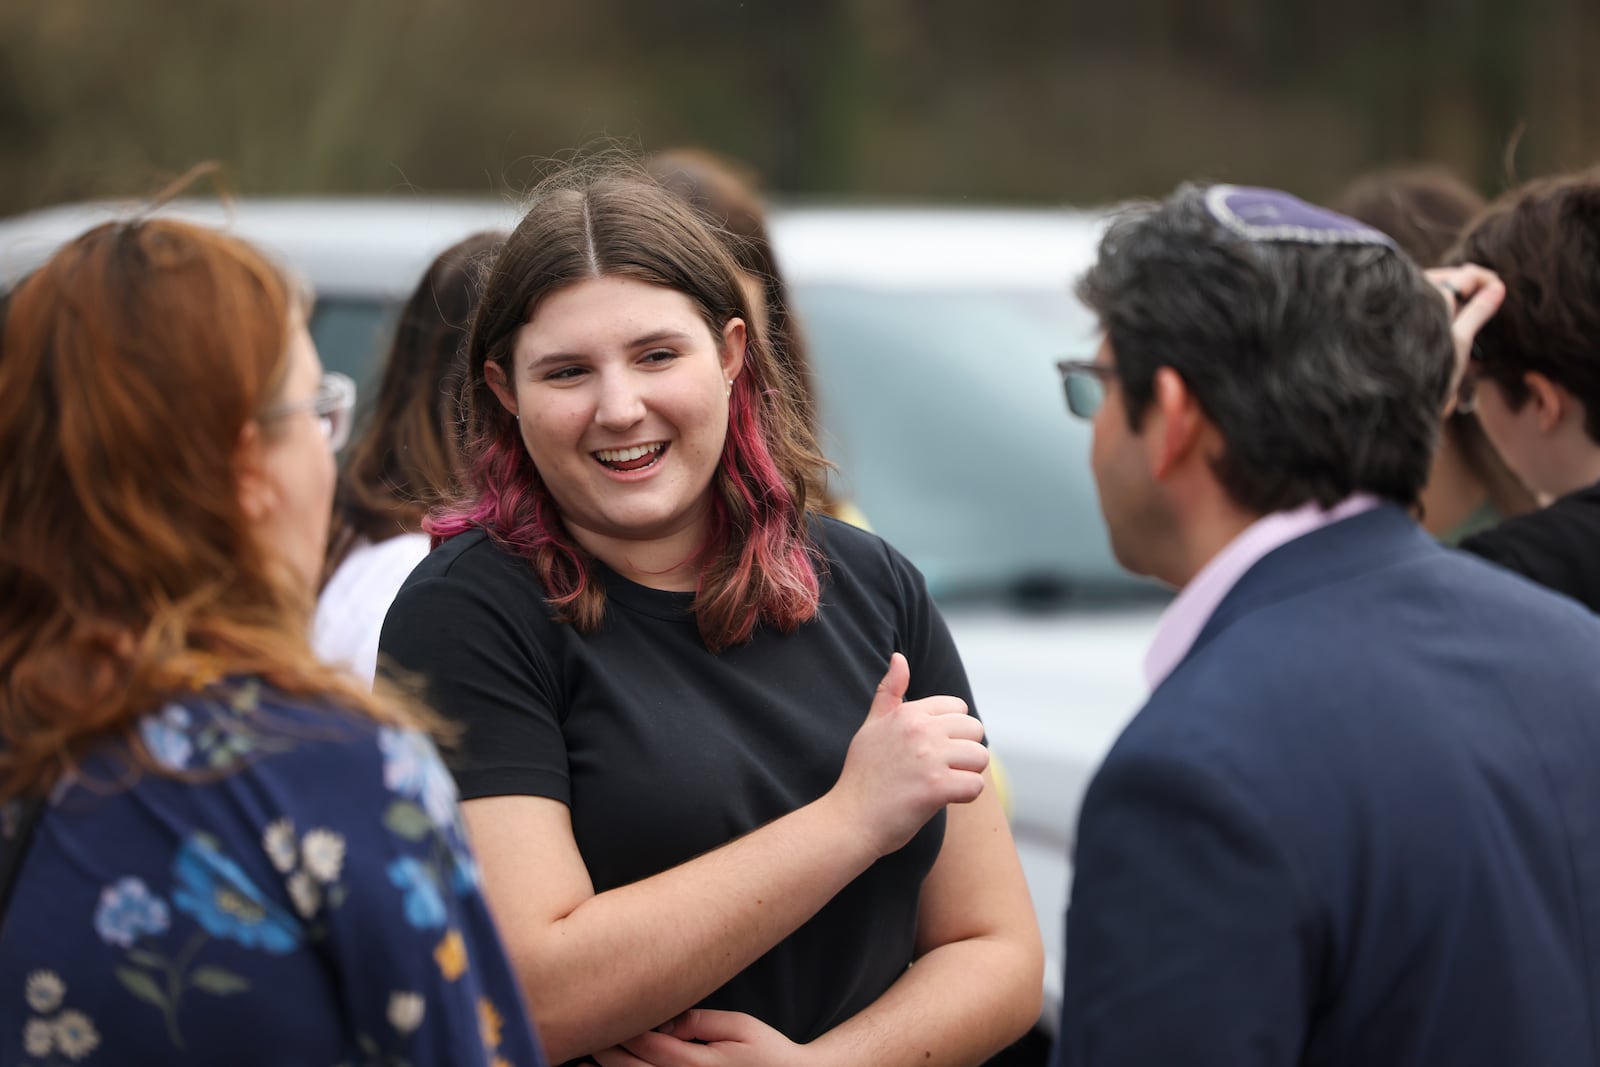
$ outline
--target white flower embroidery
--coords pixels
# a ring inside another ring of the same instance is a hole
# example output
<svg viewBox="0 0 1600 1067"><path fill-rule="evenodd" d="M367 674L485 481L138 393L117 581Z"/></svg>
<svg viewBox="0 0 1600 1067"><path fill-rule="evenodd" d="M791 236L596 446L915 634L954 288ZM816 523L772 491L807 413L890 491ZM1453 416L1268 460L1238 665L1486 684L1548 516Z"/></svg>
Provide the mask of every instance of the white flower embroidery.
<svg viewBox="0 0 1600 1067"><path fill-rule="evenodd" d="M100 1037L91 1019L79 1011L69 1009L56 1018L54 1025L54 1035L57 1046L64 1055L75 1061L81 1060L91 1053L100 1043Z"/></svg>
<svg viewBox="0 0 1600 1067"><path fill-rule="evenodd" d="M305 869L320 882L327 884L336 882L340 875L345 852L345 841L342 835L326 829L318 828L307 833L302 842L302 853Z"/></svg>
<svg viewBox="0 0 1600 1067"><path fill-rule="evenodd" d="M43 1019L33 1018L27 1023L24 1032L25 1051L30 1057L43 1058L49 1056L55 1047L55 1031L52 1024Z"/></svg>
<svg viewBox="0 0 1600 1067"><path fill-rule="evenodd" d="M41 970L30 974L26 981L26 997L29 1007L34 1011L40 1013L50 1013L60 1007L65 990L64 982L53 971Z"/></svg>
<svg viewBox="0 0 1600 1067"><path fill-rule="evenodd" d="M297 860L296 840L292 821L286 818L280 818L267 826L262 836L262 845L274 866L280 873L287 873L295 867Z"/></svg>
<svg viewBox="0 0 1600 1067"><path fill-rule="evenodd" d="M425 1012L425 1001L422 995L416 992L391 992L387 1013L389 1022L402 1034L410 1034L420 1026Z"/></svg>
<svg viewBox="0 0 1600 1067"><path fill-rule="evenodd" d="M321 902L321 892L315 881L304 871L296 871L288 880L287 886L295 907L303 918L310 918L317 910Z"/></svg>

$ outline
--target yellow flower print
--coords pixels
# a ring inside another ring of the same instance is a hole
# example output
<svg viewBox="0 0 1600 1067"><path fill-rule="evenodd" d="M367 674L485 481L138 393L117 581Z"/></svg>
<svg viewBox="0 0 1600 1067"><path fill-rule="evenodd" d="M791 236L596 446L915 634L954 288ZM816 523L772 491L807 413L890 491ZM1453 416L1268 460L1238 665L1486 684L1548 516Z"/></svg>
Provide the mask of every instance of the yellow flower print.
<svg viewBox="0 0 1600 1067"><path fill-rule="evenodd" d="M38 1058L48 1057L55 1048L55 1031L51 1022L40 1018L34 1018L29 1020L24 1029L24 1045L27 1055Z"/></svg>
<svg viewBox="0 0 1600 1067"><path fill-rule="evenodd" d="M491 1067L514 1067L514 1065L509 1061L499 1056L497 1056L492 1060Z"/></svg>
<svg viewBox="0 0 1600 1067"><path fill-rule="evenodd" d="M491 1050L498 1048L502 1039L501 1031L503 1020L489 999L481 996L477 1003L481 1036L485 1048Z"/></svg>
<svg viewBox="0 0 1600 1067"><path fill-rule="evenodd" d="M54 1023L55 1046L72 1061L80 1061L90 1054L100 1043L100 1037L91 1019L80 1011L70 1010L59 1014Z"/></svg>
<svg viewBox="0 0 1600 1067"><path fill-rule="evenodd" d="M58 975L48 970L38 970L29 974L26 981L26 997L28 1005L36 1012L49 1013L60 1007L65 990L64 984Z"/></svg>
<svg viewBox="0 0 1600 1067"><path fill-rule="evenodd" d="M455 981L465 972L468 962L464 942L458 931L451 929L439 943L435 950L434 956L441 972L447 981Z"/></svg>

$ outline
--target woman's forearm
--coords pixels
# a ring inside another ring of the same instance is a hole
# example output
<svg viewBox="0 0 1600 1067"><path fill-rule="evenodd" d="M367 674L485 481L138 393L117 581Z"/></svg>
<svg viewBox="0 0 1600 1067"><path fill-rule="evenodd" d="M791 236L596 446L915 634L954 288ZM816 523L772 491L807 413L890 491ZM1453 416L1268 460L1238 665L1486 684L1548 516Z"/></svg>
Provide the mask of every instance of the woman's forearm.
<svg viewBox="0 0 1600 1067"><path fill-rule="evenodd" d="M997 935L943 945L917 960L883 996L852 1018L809 1044L806 1059L818 1067L902 1067L975 1067L1022 1036L1038 1019L1042 997L1042 959L1036 947Z"/></svg>
<svg viewBox="0 0 1600 1067"><path fill-rule="evenodd" d="M550 923L502 922L502 929L552 1063L591 1052L650 1029L704 999L800 926L879 857L869 837L856 831L830 795L695 859L641 881L589 897Z"/></svg>

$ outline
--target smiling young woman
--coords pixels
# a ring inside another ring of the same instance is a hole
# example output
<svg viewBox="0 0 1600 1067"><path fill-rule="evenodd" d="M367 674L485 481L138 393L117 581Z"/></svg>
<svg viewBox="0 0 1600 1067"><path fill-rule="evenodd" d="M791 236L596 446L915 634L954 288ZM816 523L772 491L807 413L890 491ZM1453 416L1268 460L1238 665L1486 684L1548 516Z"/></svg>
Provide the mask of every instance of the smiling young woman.
<svg viewBox="0 0 1600 1067"><path fill-rule="evenodd" d="M380 650L404 675L422 679L432 704L464 729L456 773L489 896L553 1059L686 1066L712 1041L727 1064L978 1064L1022 1034L1038 1016L1043 956L1020 866L986 770L988 760L959 657L918 572L880 538L819 514L822 463L791 378L751 319L740 271L719 236L676 195L629 168L575 169L542 188L491 270L469 341L466 429L470 493L432 520L442 544L408 580L386 622Z"/></svg>

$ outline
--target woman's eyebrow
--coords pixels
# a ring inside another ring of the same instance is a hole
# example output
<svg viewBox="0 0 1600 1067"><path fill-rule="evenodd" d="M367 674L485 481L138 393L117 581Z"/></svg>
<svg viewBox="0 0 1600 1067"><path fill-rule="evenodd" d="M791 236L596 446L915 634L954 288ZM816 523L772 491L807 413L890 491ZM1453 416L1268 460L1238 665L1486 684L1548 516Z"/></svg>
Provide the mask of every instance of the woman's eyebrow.
<svg viewBox="0 0 1600 1067"><path fill-rule="evenodd" d="M627 344L626 348L635 349L668 341L685 342L692 340L692 336L684 331L673 329L664 329L650 332L634 339ZM547 353L534 357L529 364L530 372L549 364L569 362L585 358L584 353L559 351Z"/></svg>

